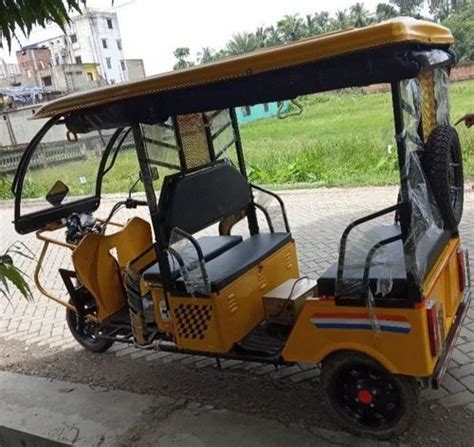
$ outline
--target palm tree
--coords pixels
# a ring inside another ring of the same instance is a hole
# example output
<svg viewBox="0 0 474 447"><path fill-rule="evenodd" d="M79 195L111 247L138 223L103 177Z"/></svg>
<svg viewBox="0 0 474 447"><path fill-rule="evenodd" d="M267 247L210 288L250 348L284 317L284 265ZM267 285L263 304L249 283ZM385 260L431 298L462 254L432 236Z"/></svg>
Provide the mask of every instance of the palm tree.
<svg viewBox="0 0 474 447"><path fill-rule="evenodd" d="M344 29L349 27L349 18L346 12L346 10L338 10L335 15L334 24L335 24L337 29Z"/></svg>
<svg viewBox="0 0 474 447"><path fill-rule="evenodd" d="M16 36L16 31L19 30L25 35L29 35L33 27L37 25L44 27L50 22L59 25L64 32L64 25L70 21L69 14L73 11L81 12L80 6L81 0L43 0L40 2L37 0L10 0L0 2L0 47L2 47L2 39L5 39L9 50L11 49L11 42Z"/></svg>
<svg viewBox="0 0 474 447"><path fill-rule="evenodd" d="M318 34L318 28L316 22L315 16L310 14L309 14L305 16L304 28L304 32L307 37L313 36L317 34Z"/></svg>
<svg viewBox="0 0 474 447"><path fill-rule="evenodd" d="M318 33L325 33L329 31L331 26L330 19L330 14L326 11L322 11L322 12L314 14L314 18L318 31Z"/></svg>
<svg viewBox="0 0 474 447"><path fill-rule="evenodd" d="M365 7L363 3L358 2L350 7L350 18L351 24L355 27L363 27L368 25L370 21L369 18L369 12Z"/></svg>
<svg viewBox="0 0 474 447"><path fill-rule="evenodd" d="M218 55L217 54L214 50L209 47L203 47L197 54L197 59L199 64L203 64L211 62L217 59Z"/></svg>
<svg viewBox="0 0 474 447"><path fill-rule="evenodd" d="M277 28L284 42L294 42L300 40L304 35L304 23L297 13L296 15L285 15L281 20L277 22Z"/></svg>
<svg viewBox="0 0 474 447"><path fill-rule="evenodd" d="M270 47L278 45L282 43L282 40L279 33L277 29L272 25L273 26L268 27L265 29L266 37L265 43L266 47Z"/></svg>
<svg viewBox="0 0 474 447"><path fill-rule="evenodd" d="M239 33L233 35L231 39L226 46L226 53L230 55L237 55L244 54L249 52L254 51L259 48L259 44L254 34L245 32Z"/></svg>
<svg viewBox="0 0 474 447"><path fill-rule="evenodd" d="M263 48L267 46L266 44L267 38L267 29L262 27L258 27L255 32L254 34L256 41L257 47L259 48Z"/></svg>

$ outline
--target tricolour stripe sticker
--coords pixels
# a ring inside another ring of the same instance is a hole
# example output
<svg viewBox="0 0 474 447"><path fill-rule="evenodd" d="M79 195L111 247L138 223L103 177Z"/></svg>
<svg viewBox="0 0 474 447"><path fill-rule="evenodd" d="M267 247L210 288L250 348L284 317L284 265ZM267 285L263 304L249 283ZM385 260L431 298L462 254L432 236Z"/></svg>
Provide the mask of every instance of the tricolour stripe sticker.
<svg viewBox="0 0 474 447"><path fill-rule="evenodd" d="M316 313L311 319L311 323L315 325L315 327L323 329L337 329L360 330L373 330L372 322L367 313ZM385 315L377 315L377 322L382 332L403 333L409 333L411 329L411 325L404 316Z"/></svg>

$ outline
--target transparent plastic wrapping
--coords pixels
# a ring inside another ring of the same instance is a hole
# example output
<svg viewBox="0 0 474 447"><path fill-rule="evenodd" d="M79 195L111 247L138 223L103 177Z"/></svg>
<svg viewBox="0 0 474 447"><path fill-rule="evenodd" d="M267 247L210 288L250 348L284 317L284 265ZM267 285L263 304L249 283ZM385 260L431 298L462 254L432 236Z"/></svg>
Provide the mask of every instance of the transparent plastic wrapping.
<svg viewBox="0 0 474 447"><path fill-rule="evenodd" d="M433 71L434 81L434 87L436 106L436 116L438 125L449 125L450 111L449 90L448 86L449 80L449 74L447 68L438 68Z"/></svg>
<svg viewBox="0 0 474 447"><path fill-rule="evenodd" d="M269 231L273 233L284 232L288 232L287 223L285 219L285 215L281 205L277 198L274 194L253 186L252 190L254 202L255 205L260 212L258 217L261 225L265 226L266 225Z"/></svg>
<svg viewBox="0 0 474 447"><path fill-rule="evenodd" d="M205 113L210 127L214 150L217 159L224 158L230 160L229 151L235 147L235 137L230 113L229 109L225 109L216 111Z"/></svg>
<svg viewBox="0 0 474 447"><path fill-rule="evenodd" d="M171 271L176 271L178 268L185 285L186 292L192 295L210 295L210 286L204 260L199 259L199 253L189 237L185 236L179 229L175 228L171 234L169 247Z"/></svg>
<svg viewBox="0 0 474 447"><path fill-rule="evenodd" d="M405 164L402 176L407 186L407 192L411 210L411 219L409 233L404 245L401 240L396 240L386 245L380 246L375 252L370 263L368 258L369 252L372 248L383 241L401 235L401 227L397 224L393 224L393 212L370 220L354 227L348 236L345 244L343 270L341 276L336 282L336 296L366 296L368 308L372 298L385 296L393 290L395 278L406 278L408 271L419 286L426 275L428 247L433 246L443 232L441 216L423 170L420 158L425 147L418 133L421 122L421 87L417 78L400 82L402 100L404 128L402 133L395 137L404 141L406 147ZM447 120L449 116L449 104L447 100L447 72L443 69L436 69L438 120ZM367 284L363 281L365 267L369 267L369 290L364 290Z"/></svg>
<svg viewBox="0 0 474 447"><path fill-rule="evenodd" d="M149 159L155 164L170 169L180 170L180 166L179 153L180 149L177 143L171 118L164 123L162 123L151 125L142 125L144 140Z"/></svg>
<svg viewBox="0 0 474 447"><path fill-rule="evenodd" d="M437 240L442 232L442 219L424 172L420 160L424 147L418 132L421 120L421 89L418 79L412 79L401 82L401 89L403 109L404 133L396 137L405 139L406 148L405 167L403 175L407 182L409 200L411 208L411 217L410 230L404 248L407 271L412 274L417 284L421 284L426 273L427 259L422 247L428 245L433 241Z"/></svg>
<svg viewBox="0 0 474 447"><path fill-rule="evenodd" d="M384 240L399 236L401 231L399 225L393 223L393 212L368 221L353 228L348 235L345 247L344 264L341 278L336 281L336 296L356 296L365 293L367 297L383 297L390 293L393 287L393 275L398 276L403 273L405 267L402 244L400 240L382 246L376 250L370 263L367 258L371 249ZM369 290L364 290L364 269L369 266Z"/></svg>

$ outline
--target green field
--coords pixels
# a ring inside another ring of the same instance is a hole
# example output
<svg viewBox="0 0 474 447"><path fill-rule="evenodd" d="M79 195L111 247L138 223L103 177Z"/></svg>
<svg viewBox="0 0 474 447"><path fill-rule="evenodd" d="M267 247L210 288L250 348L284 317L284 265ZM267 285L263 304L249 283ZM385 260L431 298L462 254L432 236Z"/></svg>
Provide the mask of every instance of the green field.
<svg viewBox="0 0 474 447"><path fill-rule="evenodd" d="M241 133L250 179L254 182L280 188L328 186L351 186L392 184L398 182L398 175L391 105L389 93L364 94L358 90L311 96L301 99L304 109L303 114L282 120L275 117L241 125ZM93 191L98 160L94 157L87 160L60 165L44 170L33 171L25 186L25 196L30 197L44 196L51 185L53 178L60 178L71 187L71 194L87 194ZM103 193L125 192L137 177L138 167L133 150L120 155L114 168L104 179ZM474 112L474 81L451 84L451 116L453 121L468 112ZM474 178L474 129L467 129L463 126L458 126L464 153L465 177ZM9 185L11 178L0 178L0 198L10 198ZM78 182L80 175L87 181Z"/></svg>

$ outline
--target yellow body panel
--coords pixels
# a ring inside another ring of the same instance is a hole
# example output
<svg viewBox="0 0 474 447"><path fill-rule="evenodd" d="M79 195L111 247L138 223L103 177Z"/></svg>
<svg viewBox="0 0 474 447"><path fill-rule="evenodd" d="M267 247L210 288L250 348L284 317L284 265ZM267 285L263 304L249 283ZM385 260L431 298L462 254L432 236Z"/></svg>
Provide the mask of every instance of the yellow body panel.
<svg viewBox="0 0 474 447"><path fill-rule="evenodd" d="M344 350L352 350L364 353L379 361L386 369L392 373L421 377L430 376L433 372L438 356L431 356L426 305L426 300L420 307L411 309L383 308L376 309L377 320L402 320L405 326L409 325L409 332L405 333L385 332L376 333L373 329L346 329L322 327L320 320L326 318L333 317L330 321L334 323L358 314L360 318L370 319L367 307L336 306L334 299L309 299L305 304L283 352L283 358L288 361L318 363L333 352ZM447 335L462 296L459 281L457 258L457 250L459 246L459 239L452 239L445 248L425 281L424 288L427 298L440 301L446 310L445 315L445 334Z"/></svg>
<svg viewBox="0 0 474 447"><path fill-rule="evenodd" d="M121 275L128 262L144 251L152 242L151 228L149 223L137 217L133 217L124 228L111 235L88 234L81 241L72 254L73 265L80 281L95 298L98 310L98 317L100 321L117 312L126 304L126 299Z"/></svg>
<svg viewBox="0 0 474 447"><path fill-rule="evenodd" d="M454 42L450 30L435 23L403 17L362 28L349 29L317 36L302 41L258 51L243 55L225 59L191 68L162 74L134 82L124 83L83 93L73 94L53 101L43 106L34 117L40 118L49 117L112 103L118 101L161 92L198 86L220 81L241 78L247 76L339 56L378 47L391 46L395 44L411 42L432 45L448 45Z"/></svg>
<svg viewBox="0 0 474 447"><path fill-rule="evenodd" d="M294 242L290 242L274 253L223 289L209 297L201 298L170 296L169 300L175 341L179 348L188 350L219 353L227 353L235 343L241 340L264 319L264 314L262 296L268 291L287 279L299 277L295 246Z"/></svg>

